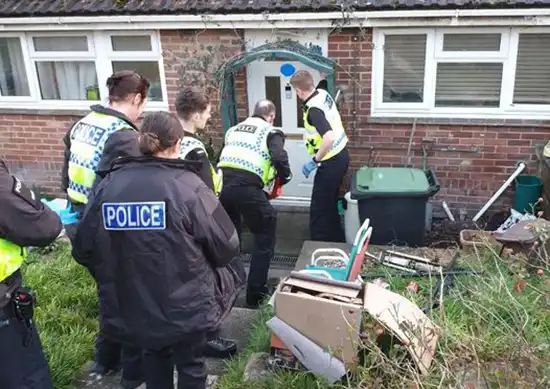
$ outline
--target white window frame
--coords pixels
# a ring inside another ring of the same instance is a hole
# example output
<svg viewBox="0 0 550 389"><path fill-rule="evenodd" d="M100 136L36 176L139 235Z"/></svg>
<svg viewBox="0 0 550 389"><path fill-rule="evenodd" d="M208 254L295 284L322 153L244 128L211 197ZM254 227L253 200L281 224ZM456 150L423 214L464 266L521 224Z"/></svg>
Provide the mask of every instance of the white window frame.
<svg viewBox="0 0 550 389"><path fill-rule="evenodd" d="M159 110L168 110L168 96L160 36L159 31L98 31L44 32L37 31L30 33L0 33L0 38L11 38L16 37L20 39L30 92L31 96L0 96L0 108L65 111L76 110L88 110L90 105L107 102L108 91L105 83L107 79L113 72L112 61L120 60L129 61L154 61L158 62L162 96L162 101L148 101L146 111ZM49 100L41 98L40 88L35 62L48 61L70 61L87 60L94 61L102 101L84 100L80 101L68 100ZM87 36L88 52L38 52L34 50L33 37L68 37L71 36ZM148 52L143 51L129 52L116 52L112 50L111 36L133 36L141 36L146 35L150 37L152 50Z"/></svg>
<svg viewBox="0 0 550 389"><path fill-rule="evenodd" d="M550 33L550 29L541 27L516 28L480 27L445 27L441 28L398 28L392 29L376 28L373 33L371 113L371 117L405 117L475 119L522 119L545 120L550 119L550 105L539 105L513 104L516 64L519 39L519 34L532 33ZM437 66L439 62L454 63L503 63L503 69L500 102L499 107L492 108L484 107L435 107L435 92L437 72ZM426 54L423 95L423 102L415 103L399 103L383 102L384 64L384 44L386 35L405 35L426 34ZM488 52L477 51L467 52L443 52L443 36L450 33L459 34L480 34L501 33L500 51Z"/></svg>

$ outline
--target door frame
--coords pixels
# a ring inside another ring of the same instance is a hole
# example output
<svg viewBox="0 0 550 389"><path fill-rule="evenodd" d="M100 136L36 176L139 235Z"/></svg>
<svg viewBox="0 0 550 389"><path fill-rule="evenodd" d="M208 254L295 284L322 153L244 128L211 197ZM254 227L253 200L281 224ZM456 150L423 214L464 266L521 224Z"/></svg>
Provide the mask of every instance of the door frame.
<svg viewBox="0 0 550 389"><path fill-rule="evenodd" d="M222 124L225 132L231 127L237 124L237 109L235 87L235 74L252 62L266 58L283 61L291 61L299 62L322 73L326 74L328 91L333 97L335 90L335 74L336 62L319 53L311 48L296 42L284 40L261 45L234 57L223 65L217 72L216 76L220 84L221 96L221 104Z"/></svg>

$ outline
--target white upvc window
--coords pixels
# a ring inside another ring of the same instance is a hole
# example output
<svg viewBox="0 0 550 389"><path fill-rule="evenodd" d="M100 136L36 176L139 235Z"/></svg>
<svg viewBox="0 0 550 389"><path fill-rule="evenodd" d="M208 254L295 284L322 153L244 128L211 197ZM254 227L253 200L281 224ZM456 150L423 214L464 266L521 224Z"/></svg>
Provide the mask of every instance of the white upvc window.
<svg viewBox="0 0 550 389"><path fill-rule="evenodd" d="M422 117L445 118L500 119L550 119L550 30L534 28L470 28L399 29L376 29L374 35L372 82L372 117Z"/></svg>
<svg viewBox="0 0 550 389"><path fill-rule="evenodd" d="M158 32L108 32L98 31L96 32L39 32L11 34L0 34L0 108L62 109L86 109L93 103L107 102L108 92L105 84L107 79L113 72L121 70L135 70L150 81L148 109L163 109L168 106L162 54Z"/></svg>

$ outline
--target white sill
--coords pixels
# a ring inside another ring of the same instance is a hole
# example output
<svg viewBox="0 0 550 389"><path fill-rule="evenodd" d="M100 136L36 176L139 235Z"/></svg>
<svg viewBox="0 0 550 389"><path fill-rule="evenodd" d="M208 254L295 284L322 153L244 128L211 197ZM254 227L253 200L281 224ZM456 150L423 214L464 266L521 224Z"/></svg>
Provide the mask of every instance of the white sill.
<svg viewBox="0 0 550 389"><path fill-rule="evenodd" d="M472 109L462 111L438 111L436 112L427 110L385 109L373 109L371 113L371 117L376 118L412 118L435 119L459 119L466 120L470 119L475 120L536 120L540 121L550 120L550 111L516 111L512 112L508 111L502 111L498 112L472 108Z"/></svg>
<svg viewBox="0 0 550 389"><path fill-rule="evenodd" d="M86 113L90 111L90 106L104 103L100 101L85 101L81 102L58 100L60 101L37 101L39 102L20 101L16 102L12 101L4 101L0 99L0 113L8 111L21 112L23 115L27 110L30 115L37 112L42 112L45 114L68 114L66 115ZM157 111L168 111L169 109L168 103L164 102L149 102L145 109L146 112Z"/></svg>

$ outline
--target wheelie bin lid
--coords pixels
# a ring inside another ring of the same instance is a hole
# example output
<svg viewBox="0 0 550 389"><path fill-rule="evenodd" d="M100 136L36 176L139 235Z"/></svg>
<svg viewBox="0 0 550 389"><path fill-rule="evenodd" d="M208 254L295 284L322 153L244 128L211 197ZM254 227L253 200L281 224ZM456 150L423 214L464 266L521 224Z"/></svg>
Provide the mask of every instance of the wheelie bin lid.
<svg viewBox="0 0 550 389"><path fill-rule="evenodd" d="M352 182L351 198L358 199L376 196L377 197L382 197L386 195L390 197L400 196L429 196L432 189L426 172L420 169L402 167L362 167L353 175Z"/></svg>

